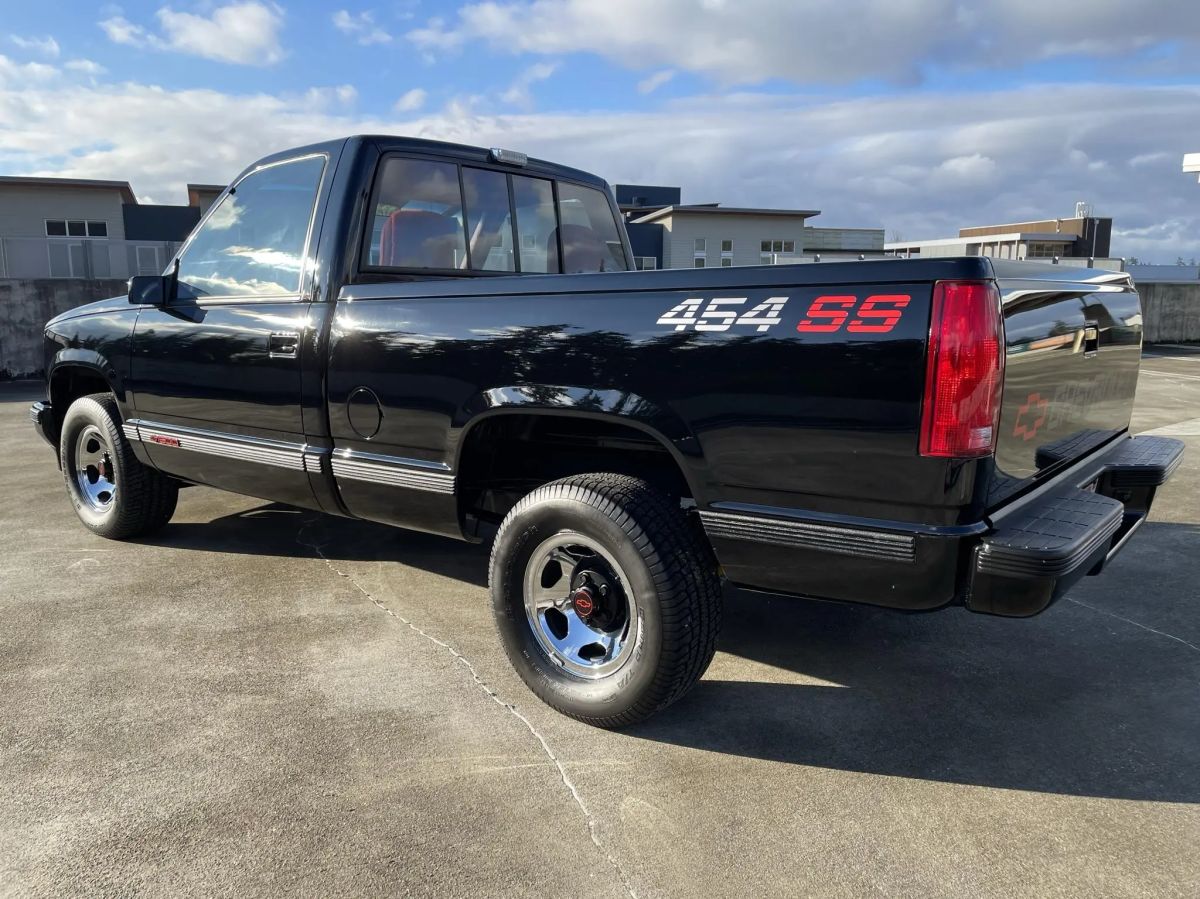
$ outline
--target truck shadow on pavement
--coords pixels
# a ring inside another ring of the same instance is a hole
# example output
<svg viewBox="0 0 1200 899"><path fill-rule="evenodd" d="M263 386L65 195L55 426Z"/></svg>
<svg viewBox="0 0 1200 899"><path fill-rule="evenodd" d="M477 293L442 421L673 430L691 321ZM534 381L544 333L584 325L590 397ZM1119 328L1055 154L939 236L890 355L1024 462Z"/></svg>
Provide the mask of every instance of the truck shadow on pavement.
<svg viewBox="0 0 1200 899"><path fill-rule="evenodd" d="M1172 619L1190 622L1197 574L1177 567L1154 589L1138 576L1137 564L1118 576L1120 560L1100 579L1088 579L1072 594L1087 606L1065 599L1034 620L998 619L951 608L935 614L911 614L742 593L728 599L720 651L752 663L753 682L744 678L745 664L718 659L704 680L682 701L629 733L645 739L759 759L944 782L1082 796L1173 802L1200 802L1200 658L1194 627L1175 639L1111 616L1154 622ZM1200 526L1150 522L1139 537L1146 544L1198 545Z"/></svg>
<svg viewBox="0 0 1200 899"><path fill-rule="evenodd" d="M274 503L267 504L201 522L172 522L158 534L136 540L140 544L203 551L296 558L317 558L319 546L333 559L352 561L390 561L415 567L481 587L487 586L488 547L462 543L442 537L351 519L345 519Z"/></svg>
<svg viewBox="0 0 1200 899"><path fill-rule="evenodd" d="M1100 579L1086 579L1073 595L1094 609L1065 599L1034 620L1013 620L974 615L958 608L922 615L729 591L719 655L706 676L687 697L649 721L622 732L629 737L764 760L941 782L1084 796L1174 802L1200 802L1200 650L1103 613L1100 609L1149 623L1166 620L1175 608L1183 621L1200 572L1152 558L1135 546ZM317 544L333 561L392 561L486 588L488 547L272 505L266 505L201 523L173 523L148 543L186 549L314 559ZM1150 522L1138 537L1143 544L1185 551L1200 542L1200 526ZM1147 587L1144 573L1158 565L1158 581ZM1195 628L1182 636L1196 644Z"/></svg>

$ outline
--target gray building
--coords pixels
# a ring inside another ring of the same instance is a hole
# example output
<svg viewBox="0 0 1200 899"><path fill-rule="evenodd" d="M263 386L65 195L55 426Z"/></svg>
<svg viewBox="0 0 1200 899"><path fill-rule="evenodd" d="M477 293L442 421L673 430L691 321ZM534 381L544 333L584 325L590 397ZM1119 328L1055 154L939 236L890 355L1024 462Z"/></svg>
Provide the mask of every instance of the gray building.
<svg viewBox="0 0 1200 899"><path fill-rule="evenodd" d="M940 257L974 255L1023 260L1086 259L1109 259L1113 219L1091 216L1085 204L1079 204L1074 217L961 228L957 237L925 240L888 242L885 246L887 254L906 257Z"/></svg>
<svg viewBox="0 0 1200 899"><path fill-rule="evenodd" d="M683 268L783 264L884 255L883 229L847 229L811 227L807 221L821 213L817 210L728 207L716 203L683 204L679 187L619 184L614 186L618 204L625 217L638 268Z"/></svg>
<svg viewBox="0 0 1200 899"><path fill-rule="evenodd" d="M133 275L160 272L199 220L204 209L223 188L213 185L189 185L189 205L169 206L139 203L128 181L16 176L0 176L0 279L125 279Z"/></svg>

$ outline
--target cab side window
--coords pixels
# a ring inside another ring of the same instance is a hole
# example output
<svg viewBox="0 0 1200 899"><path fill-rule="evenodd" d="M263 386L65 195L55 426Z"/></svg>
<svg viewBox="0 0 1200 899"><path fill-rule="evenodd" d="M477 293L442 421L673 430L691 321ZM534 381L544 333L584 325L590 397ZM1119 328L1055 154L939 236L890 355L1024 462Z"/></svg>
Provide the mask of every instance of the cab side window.
<svg viewBox="0 0 1200 899"><path fill-rule="evenodd" d="M607 197L600 191L574 184L563 182L558 185L560 226L563 257L562 272L569 273L611 271L625 271L628 267L623 246Z"/></svg>
<svg viewBox="0 0 1200 899"><path fill-rule="evenodd" d="M360 266L367 271L426 271L430 273L541 273L625 271L628 267L617 218L605 191L541 177L465 164L399 156L385 156L376 175Z"/></svg>
<svg viewBox="0 0 1200 899"><path fill-rule="evenodd" d="M457 164L393 157L385 160L377 180L373 199L370 237L364 248L364 264L371 267L448 270L466 269L468 265L464 224L464 209Z"/></svg>
<svg viewBox="0 0 1200 899"><path fill-rule="evenodd" d="M552 183L548 180L523 176L512 176L513 190L518 236L520 244L520 263L522 273L558 273L557 226Z"/></svg>
<svg viewBox="0 0 1200 899"><path fill-rule="evenodd" d="M510 211L507 176L501 172L463 166L462 173L469 241L469 252L472 268L480 270L515 272L513 228Z"/></svg>
<svg viewBox="0 0 1200 899"><path fill-rule="evenodd" d="M227 194L200 227L179 259L178 296L187 300L217 297L260 297L295 296L300 292L306 246L325 159L322 155L267 166L244 177Z"/></svg>

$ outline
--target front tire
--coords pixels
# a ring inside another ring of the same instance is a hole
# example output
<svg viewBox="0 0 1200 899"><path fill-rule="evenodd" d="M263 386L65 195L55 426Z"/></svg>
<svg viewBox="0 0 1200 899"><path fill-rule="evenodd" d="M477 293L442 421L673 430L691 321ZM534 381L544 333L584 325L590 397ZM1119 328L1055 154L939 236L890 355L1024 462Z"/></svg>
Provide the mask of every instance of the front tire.
<svg viewBox="0 0 1200 899"><path fill-rule="evenodd" d="M522 499L505 517L493 547L489 577L494 614L506 654L522 679L548 706L586 723L611 729L641 721L677 700L699 680L714 656L722 609L721 585L712 555L695 523L672 501L640 478L604 473L574 476L542 486Z"/></svg>
<svg viewBox="0 0 1200 899"><path fill-rule="evenodd" d="M60 437L60 460L68 495L79 519L91 532L110 539L125 539L146 534L165 526L175 511L178 494L178 482L139 462L120 428L120 413L115 400L110 394L94 394L76 399L65 414Z"/></svg>

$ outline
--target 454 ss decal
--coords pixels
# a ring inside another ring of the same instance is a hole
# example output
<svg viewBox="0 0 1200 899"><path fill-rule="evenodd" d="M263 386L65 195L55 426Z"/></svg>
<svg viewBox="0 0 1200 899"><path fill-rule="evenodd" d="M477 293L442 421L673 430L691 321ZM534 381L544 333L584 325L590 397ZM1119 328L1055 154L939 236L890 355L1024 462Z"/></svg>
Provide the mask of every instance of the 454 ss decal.
<svg viewBox="0 0 1200 899"><path fill-rule="evenodd" d="M887 333L894 329L911 300L911 296L904 294L874 294L862 299L853 295L823 295L812 300L807 310L796 326L796 331L802 333L831 333L844 330L850 333ZM698 332L723 332L735 327L749 327L762 334L782 322L782 313L790 297L776 296L767 299L750 308L745 308L750 298L736 297L690 298L671 308L657 319L657 324L673 327L676 332L692 328Z"/></svg>

